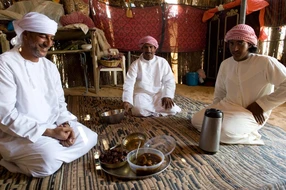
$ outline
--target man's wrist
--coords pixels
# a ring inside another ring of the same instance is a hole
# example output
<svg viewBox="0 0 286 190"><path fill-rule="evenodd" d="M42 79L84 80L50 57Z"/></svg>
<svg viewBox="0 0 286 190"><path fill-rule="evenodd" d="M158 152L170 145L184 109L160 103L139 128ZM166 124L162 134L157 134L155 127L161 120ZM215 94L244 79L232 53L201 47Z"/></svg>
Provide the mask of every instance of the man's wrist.
<svg viewBox="0 0 286 190"><path fill-rule="evenodd" d="M43 136L47 136L52 137L53 131L53 129L48 129L50 128L46 129L44 133L43 132Z"/></svg>
<svg viewBox="0 0 286 190"><path fill-rule="evenodd" d="M70 122L68 121L65 122L60 125L66 126L64 125L66 125L70 126Z"/></svg>
<svg viewBox="0 0 286 190"><path fill-rule="evenodd" d="M61 124L61 125L65 127L68 126L66 127L70 127L70 123L71 122L67 121Z"/></svg>

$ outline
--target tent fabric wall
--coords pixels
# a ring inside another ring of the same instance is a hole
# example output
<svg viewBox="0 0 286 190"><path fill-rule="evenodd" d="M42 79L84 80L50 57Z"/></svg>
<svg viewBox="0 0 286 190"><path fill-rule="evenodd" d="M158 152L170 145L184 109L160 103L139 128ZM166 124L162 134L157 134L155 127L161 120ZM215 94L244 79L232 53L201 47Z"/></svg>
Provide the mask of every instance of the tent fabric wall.
<svg viewBox="0 0 286 190"><path fill-rule="evenodd" d="M265 26L272 27L277 27L281 26L286 25L286 1L284 0L268 0L269 4L265 11Z"/></svg>
<svg viewBox="0 0 286 190"><path fill-rule="evenodd" d="M103 30L108 41L112 47L115 47L121 51L135 51L139 50L138 42L143 36L150 35L157 39L160 45L158 50L161 52L186 52L199 51L204 49L206 44L206 36L207 24L201 21L204 11L190 6L182 5L177 5L163 4L160 6L132 8L132 18L127 17L125 8L110 6L97 0L93 0L91 9L92 15L91 15L96 27Z"/></svg>

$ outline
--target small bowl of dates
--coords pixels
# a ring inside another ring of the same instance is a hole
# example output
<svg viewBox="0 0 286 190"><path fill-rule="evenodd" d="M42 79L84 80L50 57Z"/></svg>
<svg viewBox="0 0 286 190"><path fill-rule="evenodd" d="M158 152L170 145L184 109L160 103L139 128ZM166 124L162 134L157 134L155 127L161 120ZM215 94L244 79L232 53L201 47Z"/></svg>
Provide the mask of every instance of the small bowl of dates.
<svg viewBox="0 0 286 190"><path fill-rule="evenodd" d="M118 168L124 166L127 162L127 157L128 151L119 147L115 148L106 150L100 155L99 160L102 167L113 169Z"/></svg>

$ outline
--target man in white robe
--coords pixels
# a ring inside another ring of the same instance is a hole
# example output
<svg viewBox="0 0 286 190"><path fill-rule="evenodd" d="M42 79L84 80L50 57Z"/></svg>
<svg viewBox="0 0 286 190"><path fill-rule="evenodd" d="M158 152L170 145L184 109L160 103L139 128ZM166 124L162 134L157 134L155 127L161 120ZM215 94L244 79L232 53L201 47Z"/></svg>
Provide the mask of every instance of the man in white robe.
<svg viewBox="0 0 286 190"><path fill-rule="evenodd" d="M122 97L123 105L126 111L131 111L133 116L144 116L142 117L153 116L157 117L160 116L174 115L182 110L173 102L176 86L174 76L170 66L168 62L164 58L154 55L158 47L158 43L156 39L150 36L145 36L139 41L139 45L142 51L142 53L139 58L132 63L127 73L126 79L124 83L123 89L123 93Z"/></svg>
<svg viewBox="0 0 286 190"><path fill-rule="evenodd" d="M250 26L243 24L239 24L228 31L225 37L225 41L228 42L230 51L232 56L222 62L216 80L213 104L209 105L206 109L201 110L195 114L192 119L192 123L194 127L201 131L205 110L209 108L215 108L221 110L224 114L221 132L221 142L231 144L256 144L260 145L264 144L258 131L263 127L269 118L272 110L286 101L286 68L276 59L272 57L257 54L251 52L256 52L257 38L254 31Z"/></svg>
<svg viewBox="0 0 286 190"><path fill-rule="evenodd" d="M57 23L46 16L35 12L27 13L22 19L13 22L14 28L17 35L13 40L14 48L0 55L0 149L0 153L2 157L0 164L11 172L20 173L36 177L44 177L52 174L58 170L63 163L69 163L85 154L97 144L97 134L78 122L76 117L67 110L63 91L59 73L56 65L47 59L45 57L49 49L53 44L53 39L57 29Z"/></svg>

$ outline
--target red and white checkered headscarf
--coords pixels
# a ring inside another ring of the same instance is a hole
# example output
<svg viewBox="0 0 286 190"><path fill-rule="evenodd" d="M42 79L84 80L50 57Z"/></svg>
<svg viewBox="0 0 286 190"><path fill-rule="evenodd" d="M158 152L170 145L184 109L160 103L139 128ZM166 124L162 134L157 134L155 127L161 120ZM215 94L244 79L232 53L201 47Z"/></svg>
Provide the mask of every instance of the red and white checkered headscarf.
<svg viewBox="0 0 286 190"><path fill-rule="evenodd" d="M156 47L156 49L157 49L159 45L158 44L157 40L151 36L146 36L142 38L139 40L139 47L142 48L144 44L148 43L149 44L150 44Z"/></svg>
<svg viewBox="0 0 286 190"><path fill-rule="evenodd" d="M257 37L253 28L248 25L244 24L239 24L235 26L226 33L224 41L227 42L230 40L241 40L249 43L256 46L257 44Z"/></svg>

